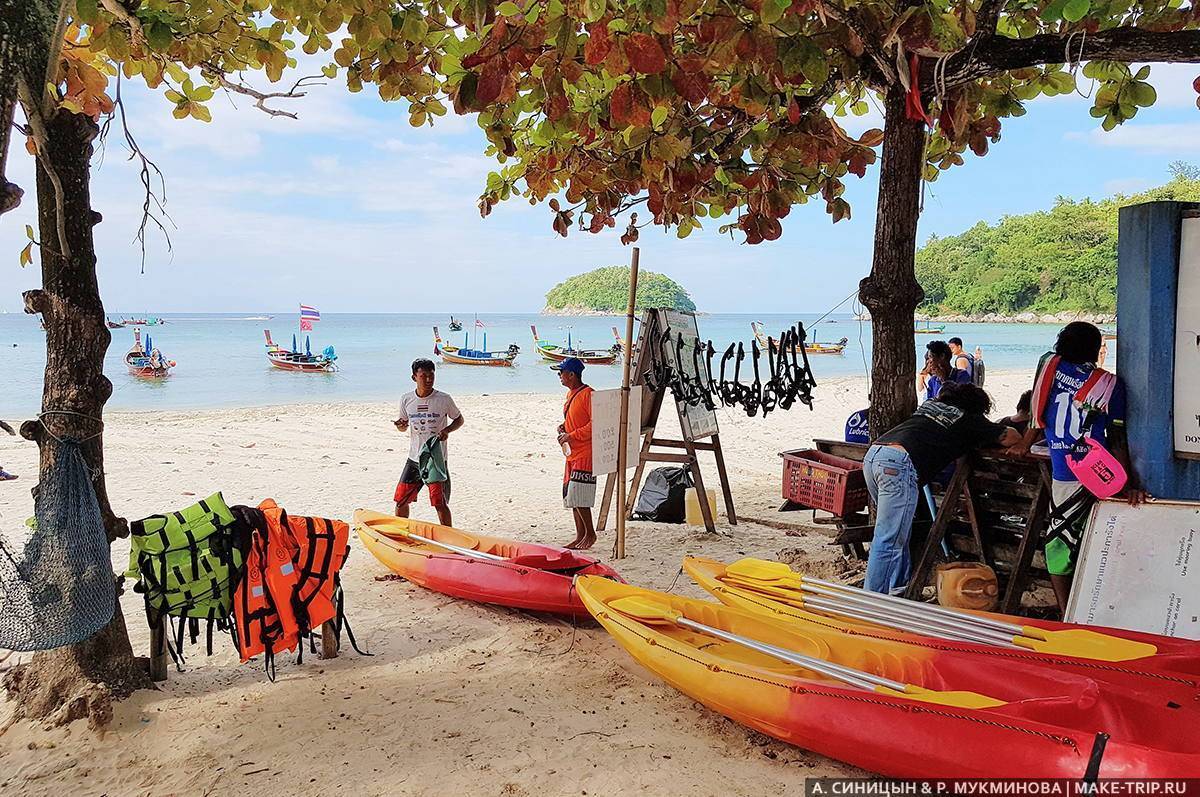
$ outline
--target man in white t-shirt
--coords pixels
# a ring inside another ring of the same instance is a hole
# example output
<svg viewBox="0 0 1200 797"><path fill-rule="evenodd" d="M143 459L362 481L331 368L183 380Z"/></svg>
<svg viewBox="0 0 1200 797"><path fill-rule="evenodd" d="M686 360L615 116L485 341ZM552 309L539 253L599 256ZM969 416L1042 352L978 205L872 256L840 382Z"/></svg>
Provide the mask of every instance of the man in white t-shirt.
<svg viewBox="0 0 1200 797"><path fill-rule="evenodd" d="M416 359L412 365L412 378L417 388L401 397L399 418L393 422L398 430L410 432L411 441L409 454L394 494L397 517L409 517L409 505L415 501L423 485L428 487L429 501L436 511L440 524L447 526L453 525L449 502L451 485L448 470L445 466L447 459L447 436L463 426L464 420L454 401L448 394L434 389L435 365L430 359ZM440 441L441 466L426 467L426 476L422 477L421 454L427 443L434 438Z"/></svg>

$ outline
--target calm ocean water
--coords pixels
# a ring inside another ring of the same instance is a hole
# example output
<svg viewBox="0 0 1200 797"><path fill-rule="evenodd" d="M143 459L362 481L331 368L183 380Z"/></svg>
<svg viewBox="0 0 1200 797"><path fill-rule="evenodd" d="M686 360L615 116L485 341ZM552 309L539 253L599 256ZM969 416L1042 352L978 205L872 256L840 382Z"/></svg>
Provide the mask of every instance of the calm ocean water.
<svg viewBox="0 0 1200 797"><path fill-rule="evenodd" d="M166 316L167 325L146 328L166 357L179 363L168 379L154 382L137 379L127 374L122 358L133 342L132 329L115 329L104 369L115 386L108 408L126 410L165 410L347 401L391 400L410 388L410 362L418 356L432 356L432 325L461 346L463 333L448 334L447 316L419 314L324 314L312 333L312 351L335 345L340 371L330 374L291 374L269 367L263 349L263 328L270 328L277 343L288 345L297 325L297 315L278 315L268 321L250 319L246 315L176 314ZM604 349L613 343L611 326L623 329L624 318L568 318L527 314L489 314L480 316L490 349L503 349L515 342L523 349L514 369L439 365L438 386L455 394L560 392L557 377L533 351L529 324L536 324L543 339L565 342L569 333L577 346ZM45 359L43 334L35 316L0 313L0 368L6 376L0 395L0 418L23 418L38 410ZM958 334L969 349L982 345L988 366L994 370L1033 369L1039 355L1051 345L1058 328L1049 325L951 324L942 336L919 335L918 343ZM864 374L870 359L871 324L858 322L849 315L833 315L815 328L817 339L824 342L847 337L850 343L842 356L813 356L811 360L816 378ZM772 333L801 320L807 325L819 316L718 314L699 317L700 333L722 351L731 341L751 341L750 321L761 320ZM592 366L587 371L588 382L600 389L620 384L619 366ZM458 316L469 331L473 316Z"/></svg>

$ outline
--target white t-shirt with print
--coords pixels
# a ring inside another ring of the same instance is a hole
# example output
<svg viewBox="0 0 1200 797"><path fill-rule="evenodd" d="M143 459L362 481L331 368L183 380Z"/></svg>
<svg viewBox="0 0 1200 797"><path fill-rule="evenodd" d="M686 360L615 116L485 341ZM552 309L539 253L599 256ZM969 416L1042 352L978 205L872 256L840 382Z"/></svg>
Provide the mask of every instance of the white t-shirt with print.
<svg viewBox="0 0 1200 797"><path fill-rule="evenodd" d="M401 397L399 417L408 421L411 439L409 459L417 462L421 449L429 438L437 435L462 415L453 400L448 394L435 389L428 396L420 397L414 390ZM443 457L447 456L447 444L443 442Z"/></svg>

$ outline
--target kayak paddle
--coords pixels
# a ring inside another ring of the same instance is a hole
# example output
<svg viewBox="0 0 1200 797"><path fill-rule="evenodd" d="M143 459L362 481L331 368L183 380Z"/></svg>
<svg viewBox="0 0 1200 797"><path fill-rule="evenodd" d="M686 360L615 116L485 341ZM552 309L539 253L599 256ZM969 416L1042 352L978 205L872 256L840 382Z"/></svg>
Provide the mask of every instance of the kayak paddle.
<svg viewBox="0 0 1200 797"><path fill-rule="evenodd" d="M1005 705L1003 701L970 691L937 691L897 681L765 643L692 621L667 605L646 597L634 595L613 600L607 604L608 608L650 624L672 624L737 644L852 686L891 696L903 697L935 704L962 708L979 709Z"/></svg>
<svg viewBox="0 0 1200 797"><path fill-rule="evenodd" d="M1128 661L1152 656L1158 651L1154 645L1085 629L1052 630L1006 622L987 617L859 589L798 574L784 563L747 558L733 563L726 568L726 576L745 587L767 593L770 588L786 591L801 591L820 596L825 604L832 603L863 613L868 608L875 615L883 614L891 619L870 621L916 631L915 624L940 628L945 632L917 631L935 636L970 635L972 641L994 645L1014 645L1041 653L1112 662Z"/></svg>

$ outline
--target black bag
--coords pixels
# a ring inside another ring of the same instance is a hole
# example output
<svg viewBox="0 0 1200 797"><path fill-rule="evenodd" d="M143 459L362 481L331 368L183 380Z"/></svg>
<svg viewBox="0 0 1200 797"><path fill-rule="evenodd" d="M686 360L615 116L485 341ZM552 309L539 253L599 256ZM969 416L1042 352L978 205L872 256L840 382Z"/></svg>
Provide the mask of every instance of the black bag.
<svg viewBox="0 0 1200 797"><path fill-rule="evenodd" d="M689 467L660 467L650 472L638 497L634 515L637 519L668 523L683 523L685 519L685 501L686 491L694 486Z"/></svg>

